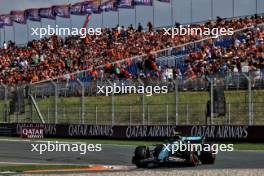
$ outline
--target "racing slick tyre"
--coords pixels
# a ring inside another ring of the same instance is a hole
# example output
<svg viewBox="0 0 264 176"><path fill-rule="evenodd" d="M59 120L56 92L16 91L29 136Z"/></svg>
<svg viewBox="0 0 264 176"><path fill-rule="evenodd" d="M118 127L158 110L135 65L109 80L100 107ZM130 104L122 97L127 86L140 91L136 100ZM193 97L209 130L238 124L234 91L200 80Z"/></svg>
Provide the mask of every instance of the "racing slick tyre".
<svg viewBox="0 0 264 176"><path fill-rule="evenodd" d="M148 147L144 146L140 146L136 147L134 154L133 161L133 163L139 168L146 168L148 165L148 163L140 162L140 161L149 157L150 157L150 152Z"/></svg>
<svg viewBox="0 0 264 176"><path fill-rule="evenodd" d="M200 160L202 164L214 164L215 162L215 154L212 153L212 151L203 151L200 156Z"/></svg>
<svg viewBox="0 0 264 176"><path fill-rule="evenodd" d="M199 159L196 153L197 152L191 152L190 155L190 166L194 166L193 167L198 165L199 163Z"/></svg>

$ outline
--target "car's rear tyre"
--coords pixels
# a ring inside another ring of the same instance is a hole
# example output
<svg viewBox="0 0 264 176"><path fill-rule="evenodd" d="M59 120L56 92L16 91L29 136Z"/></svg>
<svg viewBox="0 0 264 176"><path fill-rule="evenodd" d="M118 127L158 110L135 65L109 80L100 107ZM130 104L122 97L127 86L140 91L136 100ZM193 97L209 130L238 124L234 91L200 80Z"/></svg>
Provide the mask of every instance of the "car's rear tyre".
<svg viewBox="0 0 264 176"><path fill-rule="evenodd" d="M139 168L146 168L148 165L148 163L140 162L140 161L149 157L150 157L150 152L148 147L144 146L140 146L136 147L134 154L133 161L133 163Z"/></svg>
<svg viewBox="0 0 264 176"><path fill-rule="evenodd" d="M210 151L211 152L205 151L204 150L201 154L200 159L201 163L204 164L214 164L215 162L215 154L214 154Z"/></svg>
<svg viewBox="0 0 264 176"><path fill-rule="evenodd" d="M193 166L193 167L198 165L199 163L199 159L196 153L195 152L191 152L190 155L190 165Z"/></svg>

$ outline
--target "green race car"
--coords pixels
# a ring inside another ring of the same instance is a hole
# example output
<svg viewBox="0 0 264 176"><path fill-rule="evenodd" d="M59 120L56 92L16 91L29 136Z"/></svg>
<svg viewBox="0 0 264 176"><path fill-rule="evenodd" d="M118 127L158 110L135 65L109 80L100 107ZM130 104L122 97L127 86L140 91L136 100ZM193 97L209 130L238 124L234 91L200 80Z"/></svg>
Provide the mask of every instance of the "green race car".
<svg viewBox="0 0 264 176"><path fill-rule="evenodd" d="M144 168L152 166L171 165L177 165L182 164L186 165L195 166L199 164L214 164L216 156L214 150L210 144L205 143L205 139L202 137L193 137L195 136L185 137L177 136L163 143L164 144L159 144L152 147L143 146L139 146L135 149L133 158L132 159L132 163L134 164L139 168Z"/></svg>

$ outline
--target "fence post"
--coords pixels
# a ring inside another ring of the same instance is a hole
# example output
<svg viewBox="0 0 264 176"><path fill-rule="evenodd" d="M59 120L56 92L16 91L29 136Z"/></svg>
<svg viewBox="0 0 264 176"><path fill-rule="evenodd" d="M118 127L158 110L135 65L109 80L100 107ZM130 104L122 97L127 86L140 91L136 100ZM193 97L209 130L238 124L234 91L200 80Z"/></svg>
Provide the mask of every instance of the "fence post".
<svg viewBox="0 0 264 176"><path fill-rule="evenodd" d="M213 125L213 121L214 111L214 99L213 94L214 96L213 88L214 84L214 80L211 80L210 89L210 97L211 101L210 99L211 105L210 103L211 108L210 115L210 124Z"/></svg>
<svg viewBox="0 0 264 176"><path fill-rule="evenodd" d="M80 99L81 107L81 123L84 124L84 94L85 92L83 83L79 80L81 79L77 79L78 84L81 86L81 101Z"/></svg>
<svg viewBox="0 0 264 176"><path fill-rule="evenodd" d="M228 125L232 124L231 123L231 105L232 104L228 103Z"/></svg>
<svg viewBox="0 0 264 176"><path fill-rule="evenodd" d="M228 123L228 112L227 114L228 110L228 103L226 103L225 106L226 110L227 110L225 114L225 123L223 124L227 125ZM221 125L222 125L222 124L221 123Z"/></svg>
<svg viewBox="0 0 264 176"><path fill-rule="evenodd" d="M243 74L246 79L247 79L248 85L248 125L252 125L252 93L251 80L249 76L247 76L244 72Z"/></svg>
<svg viewBox="0 0 264 176"><path fill-rule="evenodd" d="M29 83L28 88L27 92L28 90L27 95L28 97L27 98L29 99L30 111L30 122L34 121L33 120L33 106L32 99L30 97L31 94L33 96L31 92L32 92L32 84L30 84Z"/></svg>
<svg viewBox="0 0 264 176"><path fill-rule="evenodd" d="M150 125L150 111L149 104L147 104L147 113L148 123L146 124Z"/></svg>
<svg viewBox="0 0 264 176"><path fill-rule="evenodd" d="M186 121L189 126L189 106L190 105L186 104Z"/></svg>
<svg viewBox="0 0 264 176"><path fill-rule="evenodd" d="M131 127L132 121L132 108L130 103L129 108L129 124Z"/></svg>
<svg viewBox="0 0 264 176"><path fill-rule="evenodd" d="M116 124L115 123L115 108L114 93L114 85L108 78L107 80L110 85L111 85L113 89L111 90L113 90L111 96L111 107L112 121L112 125Z"/></svg>
<svg viewBox="0 0 264 176"><path fill-rule="evenodd" d="M7 122L9 122L8 115L8 93L7 86L2 83L1 84L1 85L4 89L4 107L3 122L9 123Z"/></svg>
<svg viewBox="0 0 264 176"><path fill-rule="evenodd" d="M49 104L47 110L47 115L48 121L46 122L50 123L49 110Z"/></svg>
<svg viewBox="0 0 264 176"><path fill-rule="evenodd" d="M251 105L251 125L254 125L254 102L252 100Z"/></svg>
<svg viewBox="0 0 264 176"><path fill-rule="evenodd" d="M239 90L240 84L240 73L237 78L237 87L236 85L237 90Z"/></svg>
<svg viewBox="0 0 264 176"><path fill-rule="evenodd" d="M57 84L53 81L51 81L52 84L54 88L54 104L55 102L54 109L55 123L56 125L58 122L58 95Z"/></svg>
<svg viewBox="0 0 264 176"><path fill-rule="evenodd" d="M96 126L98 123L98 108L96 104L95 106L95 118Z"/></svg>
<svg viewBox="0 0 264 176"><path fill-rule="evenodd" d="M142 94L142 100L141 98L142 104L142 125L145 125L145 97L144 96L146 95ZM139 82L144 88L145 86L142 80L140 79L139 78Z"/></svg>
<svg viewBox="0 0 264 176"><path fill-rule="evenodd" d="M175 124L178 125L179 125L179 116L178 111L179 97L178 92L179 94L178 87L178 81L177 78L174 82L175 86Z"/></svg>
<svg viewBox="0 0 264 176"><path fill-rule="evenodd" d="M169 123L169 115L168 112L169 114L168 109L168 104L166 104L166 124L168 127Z"/></svg>
<svg viewBox="0 0 264 176"><path fill-rule="evenodd" d="M210 125L213 125L214 108L214 98L213 96L214 92L214 88L213 90L214 86L214 82L213 78L209 78L207 77L208 82L209 80L210 86ZM208 125L208 121L206 116L206 125Z"/></svg>
<svg viewBox="0 0 264 176"><path fill-rule="evenodd" d="M172 54L172 49L169 49L168 51L168 55L171 56Z"/></svg>

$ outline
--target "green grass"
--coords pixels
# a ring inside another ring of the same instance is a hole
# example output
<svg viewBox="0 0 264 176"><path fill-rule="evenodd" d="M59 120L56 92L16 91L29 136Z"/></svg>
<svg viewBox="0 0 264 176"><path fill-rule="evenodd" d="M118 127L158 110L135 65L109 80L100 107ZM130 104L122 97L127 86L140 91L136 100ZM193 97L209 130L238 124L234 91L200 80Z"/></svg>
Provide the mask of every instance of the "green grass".
<svg viewBox="0 0 264 176"><path fill-rule="evenodd" d="M264 143L242 143L240 144L234 144L234 148L237 150L260 150L264 151Z"/></svg>
<svg viewBox="0 0 264 176"><path fill-rule="evenodd" d="M69 165L0 165L0 172L9 172L7 171L14 172L22 172L27 171L42 170L59 169L75 169L88 168L88 166Z"/></svg>

